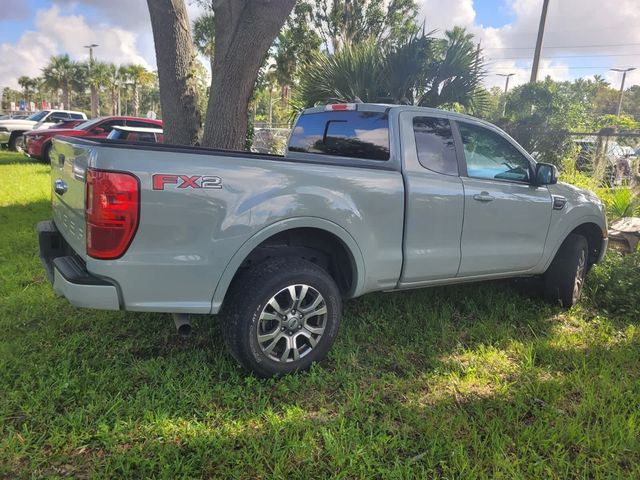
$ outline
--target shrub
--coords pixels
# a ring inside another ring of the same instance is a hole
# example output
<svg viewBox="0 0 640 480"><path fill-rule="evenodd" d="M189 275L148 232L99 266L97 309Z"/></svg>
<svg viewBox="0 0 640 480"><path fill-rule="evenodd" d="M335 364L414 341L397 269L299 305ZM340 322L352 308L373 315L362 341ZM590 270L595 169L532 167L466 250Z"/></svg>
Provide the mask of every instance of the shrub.
<svg viewBox="0 0 640 480"><path fill-rule="evenodd" d="M608 312L622 313L637 318L640 314L640 253L624 255L614 251L610 251L602 263L594 267L592 274L588 277L587 288L588 295L593 303L598 307Z"/></svg>

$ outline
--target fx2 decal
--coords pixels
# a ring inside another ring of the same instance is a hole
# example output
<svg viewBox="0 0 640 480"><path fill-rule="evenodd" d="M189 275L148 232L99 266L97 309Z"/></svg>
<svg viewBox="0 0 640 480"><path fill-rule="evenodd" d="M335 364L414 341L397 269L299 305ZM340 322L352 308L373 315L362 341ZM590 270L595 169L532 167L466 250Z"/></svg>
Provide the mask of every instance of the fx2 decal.
<svg viewBox="0 0 640 480"><path fill-rule="evenodd" d="M222 179L217 176L184 175L166 174L154 174L152 178L153 190L165 190L165 186L169 186L174 185L174 188L183 189L187 188L202 189L222 189Z"/></svg>

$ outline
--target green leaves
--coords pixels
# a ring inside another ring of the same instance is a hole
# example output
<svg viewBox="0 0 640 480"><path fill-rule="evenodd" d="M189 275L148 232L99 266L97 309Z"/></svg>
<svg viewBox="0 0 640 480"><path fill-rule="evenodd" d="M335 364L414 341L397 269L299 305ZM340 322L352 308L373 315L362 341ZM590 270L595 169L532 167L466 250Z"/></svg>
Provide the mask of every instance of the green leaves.
<svg viewBox="0 0 640 480"><path fill-rule="evenodd" d="M479 85L484 72L482 66L477 58L471 35L460 27L446 33L446 39L435 39L432 34L423 32L395 45L385 45L373 39L347 46L332 54L324 53L317 54L305 67L302 74L300 96L308 107L318 103L347 102L372 102L410 104L434 107L458 105L470 110L480 107L483 97Z"/></svg>

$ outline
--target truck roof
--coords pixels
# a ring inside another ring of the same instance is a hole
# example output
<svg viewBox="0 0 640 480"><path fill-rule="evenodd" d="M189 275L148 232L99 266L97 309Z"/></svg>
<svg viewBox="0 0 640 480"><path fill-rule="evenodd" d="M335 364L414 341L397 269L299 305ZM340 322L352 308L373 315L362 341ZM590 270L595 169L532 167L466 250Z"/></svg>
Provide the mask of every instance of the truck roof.
<svg viewBox="0 0 640 480"><path fill-rule="evenodd" d="M440 115L445 114L449 117L462 120L470 120L488 125L492 125L490 123L473 116L442 109L412 105L385 104L383 103L366 103L341 103L321 105L305 109L302 114L308 114L319 113L327 111L346 110L364 111L371 112L382 112L392 110L399 110L397 111L410 110L414 111L418 109L425 112L425 114L436 114Z"/></svg>

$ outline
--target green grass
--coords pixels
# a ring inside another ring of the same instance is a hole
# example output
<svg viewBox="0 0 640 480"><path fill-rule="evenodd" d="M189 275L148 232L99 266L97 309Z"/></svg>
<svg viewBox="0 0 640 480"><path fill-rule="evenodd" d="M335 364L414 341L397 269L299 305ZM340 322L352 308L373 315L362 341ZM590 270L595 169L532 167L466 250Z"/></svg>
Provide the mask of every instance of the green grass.
<svg viewBox="0 0 640 480"><path fill-rule="evenodd" d="M272 381L259 380L239 370L223 348L217 317L196 317L194 334L186 340L176 335L169 315L81 310L54 296L37 259L36 222L50 217L48 167L11 154L0 152L0 478L143 478L147 477L286 478L640 478L640 358L638 257L609 256L606 264L592 272L586 302L566 313L522 294L509 282L367 296L348 303L338 340L328 359L310 372Z"/></svg>

